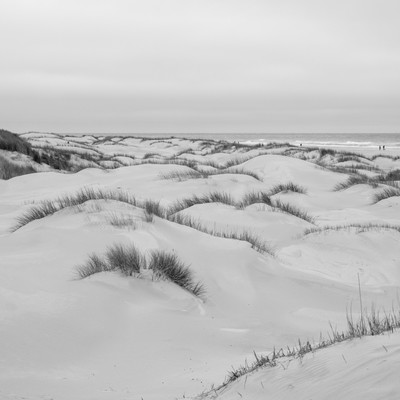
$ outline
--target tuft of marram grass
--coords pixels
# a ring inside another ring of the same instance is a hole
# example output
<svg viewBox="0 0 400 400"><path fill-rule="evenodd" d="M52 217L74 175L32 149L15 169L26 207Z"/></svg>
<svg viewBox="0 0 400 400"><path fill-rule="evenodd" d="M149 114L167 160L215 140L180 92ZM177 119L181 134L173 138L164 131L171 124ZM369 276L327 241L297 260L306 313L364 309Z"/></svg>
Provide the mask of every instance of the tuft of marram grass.
<svg viewBox="0 0 400 400"><path fill-rule="evenodd" d="M228 167L219 172L221 173L219 174L232 174L247 175L259 181L262 181L262 179L258 174L253 171L247 170L243 168L238 168Z"/></svg>
<svg viewBox="0 0 400 400"><path fill-rule="evenodd" d="M296 217L304 220L312 224L314 224L315 220L315 218L308 213L308 212L301 209L286 202L284 202L278 199L279 200L272 200L271 205L275 208L285 213L290 214Z"/></svg>
<svg viewBox="0 0 400 400"><path fill-rule="evenodd" d="M365 175L359 174L354 174L349 177L346 181L338 184L334 187L334 191L337 191L344 190L358 184L366 184L371 186L375 189L377 187L379 183L376 179L370 178Z"/></svg>
<svg viewBox="0 0 400 400"><path fill-rule="evenodd" d="M164 279L174 283L196 296L200 297L205 294L205 289L202 284L194 281L193 275L189 268L180 260L176 254L158 250L150 252L148 264L144 254L132 244L126 245L115 244L109 247L103 257L94 254L90 254L86 263L77 267L78 278L83 279L100 272L111 271L118 271L126 276L138 276L142 270L149 269L153 271L153 276L158 279Z"/></svg>
<svg viewBox="0 0 400 400"><path fill-rule="evenodd" d="M83 279L100 272L109 271L113 269L107 262L107 261L101 258L95 254L90 254L85 264L77 267L77 271L79 279Z"/></svg>
<svg viewBox="0 0 400 400"><path fill-rule="evenodd" d="M56 202L49 201L46 201L34 206L19 217L17 219L17 223L12 229L13 232L25 225L35 220L41 219L45 217L53 214L60 210Z"/></svg>
<svg viewBox="0 0 400 400"><path fill-rule="evenodd" d="M388 181L400 181L400 169L396 169L389 172L385 175L384 176L383 180Z"/></svg>
<svg viewBox="0 0 400 400"><path fill-rule="evenodd" d="M390 188L385 188L384 190L380 192L375 194L373 198L373 203L377 203L382 200L392 197L396 197L400 196L400 188L392 187L388 187Z"/></svg>
<svg viewBox="0 0 400 400"><path fill-rule="evenodd" d="M152 251L150 255L149 267L158 278L162 278L171 281L196 296L202 296L205 292L204 286L199 283L195 283L190 269L178 258L176 254L159 250L155 251Z"/></svg>
<svg viewBox="0 0 400 400"><path fill-rule="evenodd" d="M157 157L163 157L159 154L157 153L147 152L149 153L145 153L143 156L143 159L147 159Z"/></svg>
<svg viewBox="0 0 400 400"><path fill-rule="evenodd" d="M124 275L129 276L140 273L141 268L145 268L146 264L145 259L137 248L133 245L126 246L120 245L114 245L108 249L106 253L106 257L108 265L112 267L111 270L117 270L121 271Z"/></svg>
<svg viewBox="0 0 400 400"><path fill-rule="evenodd" d="M120 228L126 228L134 230L137 228L137 221L133 216L127 215L121 215L117 213L111 213L107 216L107 220L109 224L115 227Z"/></svg>
<svg viewBox="0 0 400 400"><path fill-rule="evenodd" d="M188 208L198 204L202 204L213 203L217 202L229 205L235 206L236 204L235 200L233 199L231 195L225 192L211 192L211 193L201 196L194 195L189 198L179 200L173 203L171 207L168 210L167 214L171 215Z"/></svg>
<svg viewBox="0 0 400 400"><path fill-rule="evenodd" d="M256 235L246 230L240 231L223 231L209 228L203 224L199 221L188 216L179 213L168 216L168 219L172 222L187 226L202 232L213 236L227 239L231 239L245 241L249 243L253 249L261 253L267 253L274 256L274 250L264 241Z"/></svg>
<svg viewBox="0 0 400 400"><path fill-rule="evenodd" d="M274 186L273 186L269 192L269 196L272 196L279 193L283 192L287 192L289 191L298 193L305 194L307 193L307 189L299 185L292 182L289 182L285 184L278 184Z"/></svg>
<svg viewBox="0 0 400 400"><path fill-rule="evenodd" d="M17 218L17 222L12 231L15 231L25 225L35 220L49 216L65 208L77 206L81 205L90 200L112 200L126 203L135 206L139 206L134 196L126 192L115 190L108 190L88 188L83 188L74 194L61 196L56 199L44 201L36 205L19 217Z"/></svg>
<svg viewBox="0 0 400 400"><path fill-rule="evenodd" d="M244 208L250 205L260 203L271 205L271 201L270 196L268 192L258 191L260 192L252 192L245 194L242 200L238 205L238 208Z"/></svg>
<svg viewBox="0 0 400 400"><path fill-rule="evenodd" d="M161 206L159 201L155 201L150 199L148 199L143 202L138 204L139 206L140 207L144 209L146 214L152 219L151 215L152 216L155 215L161 218L165 218L166 216L166 210Z"/></svg>
<svg viewBox="0 0 400 400"><path fill-rule="evenodd" d="M107 271L118 271L127 276L139 274L141 270L146 268L146 262L145 258L137 248L133 245L122 245L116 244L109 247L103 257L101 257L95 254L91 254L85 264L82 265L77 268L78 276L82 279L97 273Z"/></svg>
<svg viewBox="0 0 400 400"><path fill-rule="evenodd" d="M330 231L350 231L351 229L355 229L357 233L372 231L377 231L392 230L400 232L400 225L395 225L380 223L351 223L353 224L340 225L317 227L309 228L304 231L303 234L305 236L310 234L319 233Z"/></svg>
<svg viewBox="0 0 400 400"><path fill-rule="evenodd" d="M202 179L200 178L206 179L212 176L228 174L248 175L260 181L262 180L255 172L249 171L242 168L230 168L228 169L216 169L213 171L207 171L196 169L197 170L179 171L172 171L168 173L162 174L160 176L161 179L168 179L180 181L183 181L191 179Z"/></svg>
<svg viewBox="0 0 400 400"><path fill-rule="evenodd" d="M205 173L201 173L196 170L188 170L186 171L173 171L166 173L160 174L160 179L170 180L185 181L191 179L196 179L205 178L209 175Z"/></svg>

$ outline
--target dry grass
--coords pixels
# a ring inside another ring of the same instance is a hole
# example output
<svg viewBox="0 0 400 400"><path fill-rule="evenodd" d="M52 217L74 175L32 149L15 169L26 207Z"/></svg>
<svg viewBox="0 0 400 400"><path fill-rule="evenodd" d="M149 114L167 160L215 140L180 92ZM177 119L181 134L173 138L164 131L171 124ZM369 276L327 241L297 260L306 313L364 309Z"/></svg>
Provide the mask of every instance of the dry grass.
<svg viewBox="0 0 400 400"><path fill-rule="evenodd" d="M365 224L357 223L352 223L354 224L349 224L332 226L328 226L309 228L304 231L303 234L305 236L310 234L319 233L330 231L347 231L356 230L357 233L372 231L376 231L393 230L400 232L400 226L396 225L387 224L381 223L363 223Z"/></svg>
<svg viewBox="0 0 400 400"><path fill-rule="evenodd" d="M375 194L373 198L373 203L378 203L378 202L388 198L400 196L400 188L392 187L388 187L390 188L385 188L384 190L380 192Z"/></svg>
<svg viewBox="0 0 400 400"><path fill-rule="evenodd" d="M344 182L337 184L334 189L336 191L344 190L358 184L366 184L371 186L375 189L377 187L379 183L376 179L367 177L367 176L360 174L356 174L358 175L352 175Z"/></svg>
<svg viewBox="0 0 400 400"><path fill-rule="evenodd" d="M273 256L275 251L264 241L256 235L253 234L247 230L237 231L225 231L214 229L209 228L198 220L192 218L178 213L170 216L169 220L178 224L187 226L207 234L218 237L222 238L246 241L250 244L253 249L261 253L267 253Z"/></svg>
<svg viewBox="0 0 400 400"><path fill-rule="evenodd" d="M117 270L121 271L124 275L128 276L132 276L134 274L140 274L141 268L145 268L146 264L145 259L138 249L133 245L126 246L118 245L114 245L108 249L106 255L107 263L112 270Z"/></svg>
<svg viewBox="0 0 400 400"><path fill-rule="evenodd" d="M137 223L137 219L130 215L124 215L120 214L113 212L115 213L111 213L107 216L107 220L109 224L115 227L122 228L127 228L131 230L133 230L137 229L138 224Z"/></svg>
<svg viewBox="0 0 400 400"><path fill-rule="evenodd" d="M315 218L308 213L308 212L301 209L286 202L284 202L278 199L279 200L272 200L271 204L274 208L278 209L283 212L304 220L312 224L316 223L315 222Z"/></svg>
<svg viewBox="0 0 400 400"><path fill-rule="evenodd" d="M150 251L148 263L144 254L132 244L128 245L123 245L115 244L107 249L106 253L101 257L95 254L91 254L86 262L82 265L77 267L78 278L83 279L97 273L109 271L117 271L126 276L140 276L140 273L147 269L153 271L153 278L158 279L164 279L170 281L198 297L205 295L205 287L200 283L194 281L193 275L189 268L181 261L175 253L158 250Z"/></svg>
<svg viewBox="0 0 400 400"><path fill-rule="evenodd" d="M232 174L245 175L250 176L257 180L261 181L261 179L256 173L240 168L235 168L225 169L221 170L217 169L213 171L208 171L200 170L196 167L198 169L186 171L173 171L166 173L160 174L160 179L167 179L181 181L185 181L191 179L202 179L200 178L206 179L212 176L228 174Z"/></svg>
<svg viewBox="0 0 400 400"><path fill-rule="evenodd" d="M235 206L236 204L235 200L231 196L231 195L225 192L211 192L207 194L202 196L193 195L192 197L176 201L168 210L168 215L171 215L188 208L198 204L217 203L221 203L229 205Z"/></svg>
<svg viewBox="0 0 400 400"><path fill-rule="evenodd" d="M173 253L168 253L164 251L158 250L150 253L149 269L153 270L154 273L157 278L163 278L176 284L196 296L200 297L204 295L205 289L201 283L196 283L189 268L181 261L179 259L177 255Z"/></svg>
<svg viewBox="0 0 400 400"><path fill-rule="evenodd" d="M70 207L78 206L90 200L111 200L123 202L135 206L139 206L134 196L126 192L114 190L107 190L88 188L84 188L72 195L65 195L53 200L44 201L37 205L35 205L29 210L19 217L16 224L11 231L15 231L25 225L35 220L49 216L65 208Z"/></svg>
<svg viewBox="0 0 400 400"><path fill-rule="evenodd" d="M95 254L90 254L85 264L78 266L77 268L78 278L83 279L97 273L114 270L112 268L106 261Z"/></svg>
<svg viewBox="0 0 400 400"><path fill-rule="evenodd" d="M244 208L250 205L260 203L271 205L271 201L269 192L266 192L261 191L257 192L252 192L245 194L241 202L237 205L239 209L240 208Z"/></svg>
<svg viewBox="0 0 400 400"><path fill-rule="evenodd" d="M294 192L302 194L306 194L307 193L307 189L299 185L292 182L289 182L285 184L280 184L273 186L269 192L269 196L272 196L279 193L284 192Z"/></svg>
<svg viewBox="0 0 400 400"><path fill-rule="evenodd" d="M31 166L29 165L19 165L10 161L6 158L0 155L0 179L8 180L9 179L19 176L34 173L37 171Z"/></svg>

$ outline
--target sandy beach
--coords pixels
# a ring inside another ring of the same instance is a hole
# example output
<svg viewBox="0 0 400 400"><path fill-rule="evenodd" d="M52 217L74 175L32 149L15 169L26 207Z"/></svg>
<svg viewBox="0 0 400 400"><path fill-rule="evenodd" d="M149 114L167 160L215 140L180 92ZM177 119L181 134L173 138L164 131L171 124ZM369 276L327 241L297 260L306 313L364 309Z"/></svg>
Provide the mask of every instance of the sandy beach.
<svg viewBox="0 0 400 400"><path fill-rule="evenodd" d="M399 393L400 335L397 329L377 335L345 340L305 354L290 354L227 383L232 372L255 361L254 353L265 356L309 342L310 347L348 330L348 315L355 320L375 309L382 317L393 310L398 317L400 280L400 150L313 148L273 144L251 146L237 143L176 138L160 139L125 137L66 136L32 133L20 135L40 155L42 163L33 162L33 157L0 149L0 155L14 165L30 165L37 172L0 180L0 343L0 399L114 400L206 399L361 399L396 399ZM159 254L175 257L191 281L175 280L156 261ZM138 266L129 270L111 265L117 246L129 250L134 245Z"/></svg>

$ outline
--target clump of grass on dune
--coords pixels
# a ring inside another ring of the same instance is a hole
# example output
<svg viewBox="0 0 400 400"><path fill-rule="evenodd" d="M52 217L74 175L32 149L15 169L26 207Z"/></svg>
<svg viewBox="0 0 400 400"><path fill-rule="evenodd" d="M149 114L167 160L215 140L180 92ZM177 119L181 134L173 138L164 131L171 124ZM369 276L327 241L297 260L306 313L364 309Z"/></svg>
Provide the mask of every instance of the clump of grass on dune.
<svg viewBox="0 0 400 400"><path fill-rule="evenodd" d="M11 132L6 130L0 129L0 149L12 152L17 152L22 153L28 155L32 155L32 147L30 143L23 138Z"/></svg>
<svg viewBox="0 0 400 400"><path fill-rule="evenodd" d="M152 164L157 165L179 165L186 166L190 168L194 168L197 165L195 161L182 158L171 157L169 158L156 158L138 159L134 161L133 166L138 165Z"/></svg>
<svg viewBox="0 0 400 400"><path fill-rule="evenodd" d="M231 195L225 192L211 192L202 196L193 195L192 197L183 199L177 201L170 207L168 211L168 215L171 215L188 208L198 204L215 203L221 203L229 205L234 205L236 204L234 200Z"/></svg>
<svg viewBox="0 0 400 400"><path fill-rule="evenodd" d="M148 199L143 202L138 202L138 206L144 209L147 214L150 215L155 215L161 218L166 218L167 211L161 206L159 201L155 201L150 199Z"/></svg>
<svg viewBox="0 0 400 400"><path fill-rule="evenodd" d="M397 197L400 196L400 188L392 187L388 187L390 188L385 188L384 190L380 192L375 194L373 198L373 203L377 203L382 200L393 197Z"/></svg>
<svg viewBox="0 0 400 400"><path fill-rule="evenodd" d="M377 172L378 173L382 171L378 168L373 166L361 164L352 164L344 167L343 166L340 168L344 168L351 172L351 171L355 171L359 172L359 170L369 171L373 172Z"/></svg>
<svg viewBox="0 0 400 400"><path fill-rule="evenodd" d="M351 174L355 176L364 176L359 173L357 169L346 167L334 165L327 165L316 160L315 164L319 169L331 171L337 173L345 174L347 175ZM340 189L333 189L336 190L342 190Z"/></svg>
<svg viewBox="0 0 400 400"><path fill-rule="evenodd" d="M116 190L108 190L88 188L84 188L72 195L64 195L52 200L43 201L39 204L35 205L17 219L17 223L11 231L15 231L25 225L35 220L49 216L65 208L79 206L91 200L109 200L122 202L137 207L144 209L146 214L146 220L150 223L155 215L161 218L166 218L167 210L162 207L159 202L149 199L143 201L137 200L134 196L127 192ZM121 225L122 222L110 217L110 224Z"/></svg>
<svg viewBox="0 0 400 400"><path fill-rule="evenodd" d="M229 174L247 175L252 177L257 180L261 181L261 179L256 173L242 169L238 168L230 168L232 169L217 170L211 171L197 170L199 169L194 170L184 171L174 171L160 175L161 179L169 179L174 180L183 181L191 179L202 179L200 178L206 179L212 176L218 175Z"/></svg>
<svg viewBox="0 0 400 400"><path fill-rule="evenodd" d="M35 220L41 219L48 216L53 214L60 210L59 206L55 202L49 201L44 201L39 204L34 206L26 212L17 218L17 223L12 229L13 232L25 225Z"/></svg>
<svg viewBox="0 0 400 400"><path fill-rule="evenodd" d="M208 174L207 173L203 173L196 170L189 170L187 171L173 171L166 173L160 174L160 178L163 179L170 180L185 181L190 179L194 179L207 178Z"/></svg>
<svg viewBox="0 0 400 400"><path fill-rule="evenodd" d="M90 200L112 200L121 202L136 206L137 202L136 198L129 193L124 191L116 190L95 189L86 187L86 188L81 189L72 195L64 195L60 197L55 200L59 205L61 209L63 208L75 206L80 205Z"/></svg>
<svg viewBox="0 0 400 400"><path fill-rule="evenodd" d="M151 252L150 256L149 269L153 270L157 278L158 277L163 278L172 282L183 288L196 296L202 296L205 292L204 286L200 283L196 283L189 268L181 261L179 259L177 255L173 253L168 253L164 251L159 250Z"/></svg>
<svg viewBox="0 0 400 400"><path fill-rule="evenodd" d="M221 171L221 174L233 174L246 175L250 176L259 181L262 181L262 178L256 173L252 171L244 169L245 168L235 168L229 167Z"/></svg>
<svg viewBox="0 0 400 400"><path fill-rule="evenodd" d="M118 245L114 245L107 250L106 256L107 262L111 269L121 271L124 275L129 276L140 273L141 268L145 267L146 263L144 257L134 245L126 246Z"/></svg>
<svg viewBox="0 0 400 400"><path fill-rule="evenodd" d="M17 223L11 231L15 231L25 225L35 220L49 216L65 208L70 207L78 206L90 200L111 200L123 202L135 206L139 205L134 196L126 192L115 190L107 190L88 188L84 188L72 195L66 195L56 198L58 199L44 201L39 204L35 205L17 219Z"/></svg>
<svg viewBox="0 0 400 400"><path fill-rule="evenodd" d="M390 159L394 161L399 160L400 158L400 156L396 156L385 154L376 154L371 157L371 160L374 160L378 158L385 158Z"/></svg>
<svg viewBox="0 0 400 400"><path fill-rule="evenodd" d="M255 156L250 156L232 159L228 161L221 165L221 168L226 169L242 164L258 156L259 155L253 155Z"/></svg>
<svg viewBox="0 0 400 400"><path fill-rule="evenodd" d="M15 163L10 161L6 158L0 155L0 179L8 180L9 179L19 176L34 173L37 171L31 166L29 165L19 165Z"/></svg>
<svg viewBox="0 0 400 400"><path fill-rule="evenodd" d="M383 173L376 177L375 176L376 181L385 185L397 188L400 188L400 170L394 170L387 173Z"/></svg>
<svg viewBox="0 0 400 400"><path fill-rule="evenodd" d="M337 184L334 189L336 191L344 190L358 184L366 184L371 186L375 189L378 185L378 181L377 183L376 179L370 178L364 175L359 174L357 175L352 175L344 182Z"/></svg>
<svg viewBox="0 0 400 400"><path fill-rule="evenodd" d="M138 276L142 271L147 269L152 271L155 278L168 280L176 284L196 296L200 297L205 294L205 289L202 284L194 281L193 275L189 268L180 260L176 254L158 250L151 251L149 255L149 262L147 262L144 254L132 244L130 245L123 245L115 244L107 249L106 253L101 257L95 254L91 254L86 262L77 268L78 277L82 279L86 278L94 274L107 271L118 271L125 276Z"/></svg>
<svg viewBox="0 0 400 400"><path fill-rule="evenodd" d="M213 192L200 197L195 195L190 198L188 198L176 201L169 209L167 213L170 216L198 204L215 203L217 202L233 206L240 209L256 203L263 203L269 205L274 208L302 219L310 223L314 223L315 219L307 212L286 202L279 200L271 200L268 193L260 191L261 192L252 192L245 195L242 200L237 202L226 192Z"/></svg>
<svg viewBox="0 0 400 400"><path fill-rule="evenodd" d="M274 348L273 352L267 355L259 355L254 352L254 361L250 363L246 360L245 364L229 371L225 381L217 387L213 387L211 391L203 394L205 396L212 393L216 395L230 384L243 376L262 368L268 367L272 368L280 365L279 361L284 358L301 359L305 355L347 340L352 340L366 336L373 336L382 334L386 332L393 332L400 328L400 313L394 311L388 312L382 311L383 317L373 306L370 312L361 314L361 317L355 320L351 312L347 312L346 318L347 320L347 331L339 332L330 324L331 330L328 334L328 338L324 339L321 334L320 340L317 344L308 340L303 342L299 340L297 346L282 348L278 350Z"/></svg>
<svg viewBox="0 0 400 400"><path fill-rule="evenodd" d="M204 160L200 162L199 161L199 165L208 166L215 168L215 169L224 171L229 170L236 170L232 167L235 167L246 162L259 156L263 154L265 154L261 152L257 153L259 154L249 155L245 157L241 157L233 158L225 162L219 163L217 161L211 160ZM245 174L253 174L257 176L256 180L261 180L261 179L258 175L251 171L246 170L244 168L238 168L239 171L245 170L246 171Z"/></svg>
<svg viewBox="0 0 400 400"><path fill-rule="evenodd" d="M330 226L316 227L306 229L303 233L304 236L315 233L320 233L330 231L349 231L352 229L356 229L358 234L359 233L371 231L394 230L400 232L400 226L396 225L381 223L354 223L350 224Z"/></svg>
<svg viewBox="0 0 400 400"><path fill-rule="evenodd" d="M272 200L271 205L273 206L272 207L276 208L285 213L290 214L296 217L304 220L312 224L314 224L315 220L315 218L308 213L308 212L301 209L286 202L284 202L278 199L279 200Z"/></svg>
<svg viewBox="0 0 400 400"><path fill-rule="evenodd" d="M137 228L137 221L133 216L127 215L122 215L115 213L110 213L107 219L109 224L115 227L122 228L128 228L133 230Z"/></svg>
<svg viewBox="0 0 400 400"><path fill-rule="evenodd" d="M236 203L235 202L231 196L231 195L225 192L219 192L215 191L217 192L211 192L208 194L204 196L205 203L206 202L214 203L213 202L221 203L229 205L233 205Z"/></svg>
<svg viewBox="0 0 400 400"><path fill-rule="evenodd" d="M238 208L244 208L250 205L260 203L271 205L271 201L269 193L261 191L257 192L252 192L245 194L242 200L238 205Z"/></svg>
<svg viewBox="0 0 400 400"><path fill-rule="evenodd" d="M78 277L82 279L97 273L112 270L112 268L106 261L95 254L90 254L92 255L89 255L88 259L85 264L82 265L77 267L77 269Z"/></svg>
<svg viewBox="0 0 400 400"><path fill-rule="evenodd" d="M285 192L294 192L298 193L305 194L307 193L307 189L299 185L292 182L289 182L285 184L278 184L272 187L269 193L270 197L278 193Z"/></svg>
<svg viewBox="0 0 400 400"><path fill-rule="evenodd" d="M341 154L343 155L339 155L336 161L339 163L344 162L352 161L353 162L361 162L360 157L356 155L345 155Z"/></svg>
<svg viewBox="0 0 400 400"><path fill-rule="evenodd" d="M261 253L267 253L273 256L274 252L272 248L264 241L261 238L247 230L237 231L225 231L214 229L209 228L198 220L192 218L192 217L184 215L178 213L169 216L168 219L172 222L187 226L207 234L217 237L229 239L240 240L250 243L251 247L255 250Z"/></svg>
<svg viewBox="0 0 400 400"><path fill-rule="evenodd" d="M147 159L157 157L163 157L159 154L157 153L153 153L150 152L146 153L143 155L143 159Z"/></svg>

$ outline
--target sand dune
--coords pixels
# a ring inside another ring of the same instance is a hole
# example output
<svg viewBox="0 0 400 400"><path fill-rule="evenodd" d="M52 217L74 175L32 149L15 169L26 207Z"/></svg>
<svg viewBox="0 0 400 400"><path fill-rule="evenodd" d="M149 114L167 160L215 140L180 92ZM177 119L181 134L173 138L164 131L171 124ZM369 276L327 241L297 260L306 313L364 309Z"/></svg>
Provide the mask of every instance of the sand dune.
<svg viewBox="0 0 400 400"><path fill-rule="evenodd" d="M374 165L367 182L364 168L354 171L354 164L340 165L340 154L321 155L318 151L284 145L251 147L181 139L147 140L132 138L63 137L50 134L24 134L24 138L39 150L48 146L53 149L77 150L70 163L84 163L81 154L98 154L100 158L90 159L93 167L77 171L39 172L0 181L0 342L0 397L6 399L169 399L194 397L222 383L230 369L253 357L253 351L267 354L275 348L297 345L298 338L317 342L321 334L330 330L329 322L339 330L347 329L346 311L351 307L355 319L360 313L358 279L361 285L363 306L397 310L400 284L400 203L398 195L376 202L373 196L396 182L384 180L384 174L399 167L398 160L381 157L364 161ZM399 332L348 341L306 355L302 358L282 359L277 367L261 369L209 394L209 398L234 399L301 398L374 398L396 399L400 389L397 374L400 361ZM172 282L155 276L150 269L143 269L139 275L126 276L116 271L100 272L80 280L76 268L85 263L91 253L103 256L112 244L133 244L148 258L153 250L163 250L176 255L190 270L195 280L204 284L205 294L199 298ZM44 201L57 202L57 197L76 194L82 187L135 196L136 205L110 199L88 200L78 206L64 207L14 229L19 217ZM268 251L257 251L250 241L234 239L245 231L266 244ZM340 191L334 188L355 174L365 180ZM160 217L145 211L145 200L160 202ZM275 188L292 182L305 189L303 193ZM265 193L265 199L243 204L246 194ZM177 215L198 223L202 229L174 222ZM213 193L229 196L223 202L210 199ZM99 168L107 161L115 164L113 169ZM176 210L177 201L188 206ZM257 179L242 171L257 173Z"/></svg>

